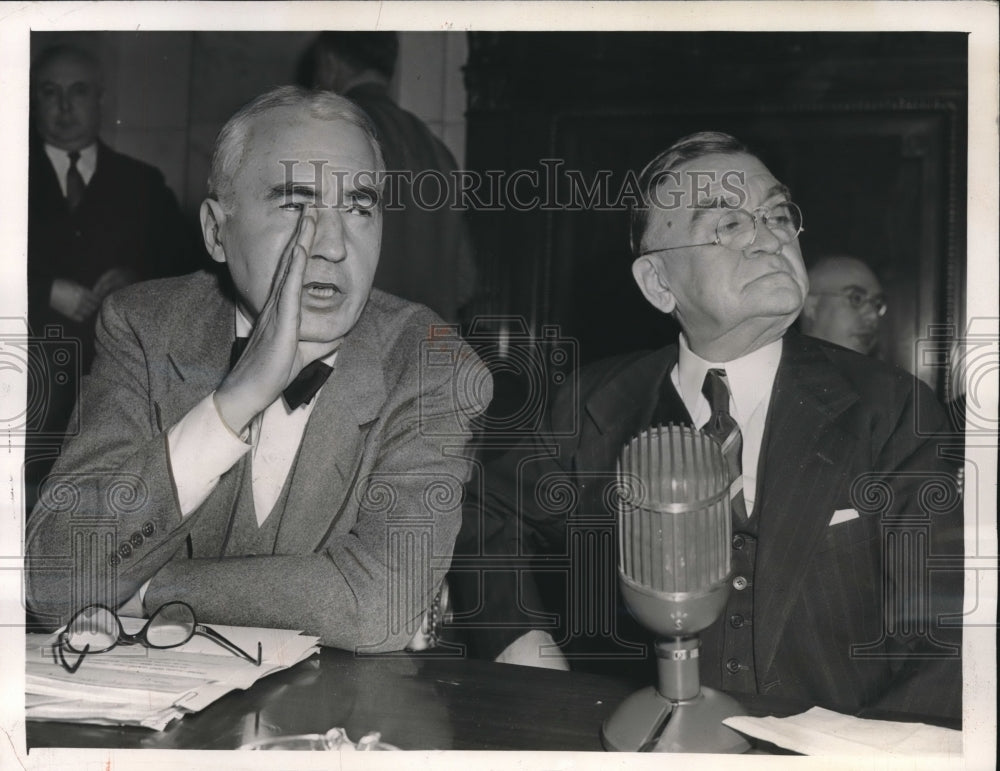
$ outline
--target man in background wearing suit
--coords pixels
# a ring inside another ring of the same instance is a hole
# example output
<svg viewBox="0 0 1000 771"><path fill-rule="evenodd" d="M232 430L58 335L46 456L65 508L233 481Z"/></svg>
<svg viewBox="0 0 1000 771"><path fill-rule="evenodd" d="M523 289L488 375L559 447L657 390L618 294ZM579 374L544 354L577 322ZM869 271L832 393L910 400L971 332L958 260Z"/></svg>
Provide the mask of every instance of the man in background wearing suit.
<svg viewBox="0 0 1000 771"><path fill-rule="evenodd" d="M31 438L27 468L29 501L38 483L51 466L78 390L77 368L86 373L93 358L95 313L107 295L140 279L187 272L196 266L196 243L158 169L112 150L99 139L103 77L98 61L86 51L66 46L45 49L35 60L30 78L34 131L30 144L28 265L29 327L36 339L50 334L79 341L79 358L66 367L44 361L46 345L33 347L41 377L31 382L45 393L31 395L32 402L44 402L45 414Z"/></svg>
<svg viewBox="0 0 1000 771"><path fill-rule="evenodd" d="M807 297L808 283L798 241L803 219L785 187L739 142L726 134L702 133L684 138L652 160L638 179L644 203L633 211L633 275L647 302L679 321L680 342L657 351L634 353L588 366L554 401L539 436L483 470L483 494L469 497L464 533L481 533L495 570L471 591L452 583L456 611L481 609L470 621L481 629L471 637L481 655L512 663L591 669L652 680L650 635L631 620L617 590L614 505L615 465L624 443L651 425L726 423L733 488L732 590L723 616L702 634L700 667L703 684L741 696L763 694L854 713L870 708L957 718L961 702L960 642L962 511L950 468L939 459L930 434L945 429L944 413L928 389L905 372L840 348L788 331Z"/></svg>
<svg viewBox="0 0 1000 771"><path fill-rule="evenodd" d="M832 342L863 354L874 354L879 342L878 333L880 322L886 311L886 304L881 284L871 269L861 260L847 255L835 255L822 258L809 268L809 293L805 301L799 323L804 334Z"/></svg>
<svg viewBox="0 0 1000 771"><path fill-rule="evenodd" d="M394 199L384 213L383 247L374 286L415 302L425 304L448 321L458 321L460 311L473 297L476 273L472 242L461 211L453 210L456 162L449 150L420 119L399 107L388 94L388 86L395 70L399 42L395 32L322 32L303 57L301 78L308 81L303 85L332 90L354 101L369 115L375 127L391 175L387 195ZM436 179L420 184L421 174L433 174Z"/></svg>
<svg viewBox="0 0 1000 771"><path fill-rule="evenodd" d="M133 285L109 298L100 310L95 367L85 380L79 406L80 434L68 440L27 526L28 603L54 624L88 602L151 612L170 600L184 600L206 622L306 630L327 645L374 652L401 649L414 633L448 564L460 520L461 488L470 467L463 450L470 436L469 423L490 401L490 380L473 352L453 335L436 335L440 319L426 309L371 288L382 236L378 173L385 168L370 123L354 104L331 93L282 87L257 98L231 118L219 134L212 162L209 196L200 207L204 241L211 258L227 268L224 279L205 272Z"/></svg>

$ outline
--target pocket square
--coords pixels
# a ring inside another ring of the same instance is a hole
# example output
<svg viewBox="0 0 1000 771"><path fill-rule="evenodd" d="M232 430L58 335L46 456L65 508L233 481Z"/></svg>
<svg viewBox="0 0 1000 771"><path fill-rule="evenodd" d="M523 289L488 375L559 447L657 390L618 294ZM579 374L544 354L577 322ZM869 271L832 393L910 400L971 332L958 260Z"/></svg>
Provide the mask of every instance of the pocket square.
<svg viewBox="0 0 1000 771"><path fill-rule="evenodd" d="M859 516L858 512L854 509L841 509L834 512L828 526L832 526L858 518Z"/></svg>

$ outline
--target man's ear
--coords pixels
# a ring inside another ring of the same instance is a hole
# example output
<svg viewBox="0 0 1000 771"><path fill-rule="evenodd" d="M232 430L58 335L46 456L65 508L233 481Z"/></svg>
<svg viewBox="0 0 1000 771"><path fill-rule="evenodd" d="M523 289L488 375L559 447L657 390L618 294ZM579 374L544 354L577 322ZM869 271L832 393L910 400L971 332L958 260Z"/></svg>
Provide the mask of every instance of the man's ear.
<svg viewBox="0 0 1000 771"><path fill-rule="evenodd" d="M649 303L662 312L666 314L672 313L676 306L676 299L671 291L663 273L664 269L661 261L647 256L636 259L633 263L632 268L633 276L642 293Z"/></svg>
<svg viewBox="0 0 1000 771"><path fill-rule="evenodd" d="M200 220L203 237L206 249L213 260L220 263L226 263L226 257L223 244L220 237L220 232L226 220L226 213L219 200L208 198L203 201L200 210Z"/></svg>

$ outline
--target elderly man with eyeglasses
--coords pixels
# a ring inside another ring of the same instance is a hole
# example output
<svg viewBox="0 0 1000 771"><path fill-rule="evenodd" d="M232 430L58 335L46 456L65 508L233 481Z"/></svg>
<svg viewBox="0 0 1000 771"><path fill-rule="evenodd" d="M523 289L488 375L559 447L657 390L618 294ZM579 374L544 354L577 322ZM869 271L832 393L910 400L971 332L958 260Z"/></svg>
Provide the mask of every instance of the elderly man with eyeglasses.
<svg viewBox="0 0 1000 771"><path fill-rule="evenodd" d="M734 421L741 448L732 452L743 487L733 499L732 590L723 616L701 635L700 664L702 683L743 697L762 694L857 714L871 708L932 716L957 717L961 703L960 634L957 626L940 623L944 613L961 614L962 511L957 494L929 501L924 486L952 481L927 434L945 428L945 416L928 389L902 370L790 331L810 291L799 243L803 216L784 185L741 142L723 133L699 133L680 140L649 163L638 178L644 205L635 208L632 221L633 275L646 301L680 323L680 342L652 352L636 352L590 365L555 399L541 433L485 468L483 489L470 490L463 533L478 532L497 568L474 590L477 652L504 662L590 670L654 680L652 637L629 617L618 591L614 526L616 512L607 494L623 444L650 425L677 423L703 427L721 410Z"/></svg>
<svg viewBox="0 0 1000 771"><path fill-rule="evenodd" d="M802 310L800 325L803 333L821 339L829 341L866 355L874 353L879 343L878 334L880 323L887 309L881 284L869 266L857 258L844 255L823 257L810 267L808 273L810 289Z"/></svg>

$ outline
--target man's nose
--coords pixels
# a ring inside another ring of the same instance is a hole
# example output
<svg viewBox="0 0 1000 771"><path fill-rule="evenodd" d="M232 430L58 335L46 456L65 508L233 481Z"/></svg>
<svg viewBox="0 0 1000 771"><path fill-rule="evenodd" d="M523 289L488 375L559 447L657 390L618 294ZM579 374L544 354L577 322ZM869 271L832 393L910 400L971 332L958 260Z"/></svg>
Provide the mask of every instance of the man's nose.
<svg viewBox="0 0 1000 771"><path fill-rule="evenodd" d="M859 314L874 327L878 325L880 318L877 311L875 302L869 300L863 303L863 304L859 310Z"/></svg>
<svg viewBox="0 0 1000 771"><path fill-rule="evenodd" d="M745 251L752 256L754 252L771 253L777 253L781 248L784 242L777 238L774 232L766 225L762 219L758 219L756 223L756 232L754 240L750 247Z"/></svg>
<svg viewBox="0 0 1000 771"><path fill-rule="evenodd" d="M60 89L57 96L59 111L62 113L68 113L71 109L71 100L68 93L64 90Z"/></svg>
<svg viewBox="0 0 1000 771"><path fill-rule="evenodd" d="M344 213L335 206L322 206L316 210L316 231L310 256L318 257L332 262L341 262L346 258L347 254L345 239Z"/></svg>

